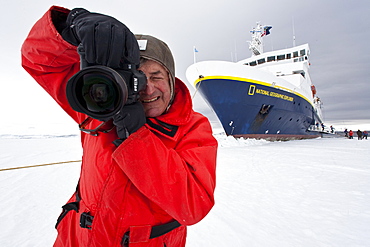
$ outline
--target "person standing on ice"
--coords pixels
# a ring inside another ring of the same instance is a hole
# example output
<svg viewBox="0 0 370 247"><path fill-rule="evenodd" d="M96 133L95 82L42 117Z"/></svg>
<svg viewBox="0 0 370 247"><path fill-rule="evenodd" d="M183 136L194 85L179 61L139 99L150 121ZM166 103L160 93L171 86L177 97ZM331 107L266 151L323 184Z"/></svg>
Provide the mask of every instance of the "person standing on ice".
<svg viewBox="0 0 370 247"><path fill-rule="evenodd" d="M368 135L368 133L365 129L365 131L363 131L363 138L366 139L367 139Z"/></svg>
<svg viewBox="0 0 370 247"><path fill-rule="evenodd" d="M349 132L349 139L353 139L353 131L351 129Z"/></svg>
<svg viewBox="0 0 370 247"><path fill-rule="evenodd" d="M358 140L362 140L362 133L359 129L357 132Z"/></svg>
<svg viewBox="0 0 370 247"><path fill-rule="evenodd" d="M115 68L123 61L137 66L147 76L147 87L140 92L140 101L124 106L111 122L113 131L106 130L95 135L81 133L83 158L80 177L76 192L64 206L56 226L58 233L54 246L58 247L97 246L116 247L127 246L134 247L159 246L176 247L185 246L186 236L186 226L197 223L205 217L214 205L215 174L217 142L212 135L211 127L207 118L193 111L190 94L184 83L175 76L174 61L170 50L164 42L152 36L142 35L135 36L139 40L147 40L147 49L139 52L136 38L125 25L112 17L87 11L81 8L70 10L53 5L32 28L22 47L22 65L27 71L56 101L76 122L81 123L87 116L74 110L68 103L65 90L68 79L80 70L80 58L75 48L81 43L85 49L87 62ZM95 126L100 122L94 119L88 127Z"/></svg>

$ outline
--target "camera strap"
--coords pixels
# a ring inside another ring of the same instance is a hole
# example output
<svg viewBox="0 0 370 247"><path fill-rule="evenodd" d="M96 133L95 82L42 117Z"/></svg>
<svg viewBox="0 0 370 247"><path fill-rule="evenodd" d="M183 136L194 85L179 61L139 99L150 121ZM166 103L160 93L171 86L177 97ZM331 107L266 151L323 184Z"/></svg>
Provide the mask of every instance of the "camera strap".
<svg viewBox="0 0 370 247"><path fill-rule="evenodd" d="M89 134L93 136L98 136L98 132L107 133L111 131L115 126L113 124L112 120L106 121L101 122L97 127L88 129L86 128L94 119L90 117L87 117L79 126L80 131Z"/></svg>

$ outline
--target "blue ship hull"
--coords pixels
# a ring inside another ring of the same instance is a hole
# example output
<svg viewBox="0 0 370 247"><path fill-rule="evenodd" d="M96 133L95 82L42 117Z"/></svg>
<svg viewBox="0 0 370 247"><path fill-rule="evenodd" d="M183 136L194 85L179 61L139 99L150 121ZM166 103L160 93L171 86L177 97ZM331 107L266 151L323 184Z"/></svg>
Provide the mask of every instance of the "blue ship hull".
<svg viewBox="0 0 370 247"><path fill-rule="evenodd" d="M197 82L198 89L217 115L227 135L231 135L237 137L273 139L277 140L313 138L320 136L320 132L309 130L314 127L315 121L319 121L313 107L309 101L301 95L278 88L266 83L260 83L253 81L223 78L218 79L216 78L209 79L205 78Z"/></svg>

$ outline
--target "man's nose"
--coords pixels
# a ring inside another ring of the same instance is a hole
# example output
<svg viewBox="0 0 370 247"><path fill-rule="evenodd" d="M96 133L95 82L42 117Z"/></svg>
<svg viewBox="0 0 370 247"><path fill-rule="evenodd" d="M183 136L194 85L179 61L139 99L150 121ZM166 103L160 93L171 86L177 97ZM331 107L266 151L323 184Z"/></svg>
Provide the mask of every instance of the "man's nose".
<svg viewBox="0 0 370 247"><path fill-rule="evenodd" d="M149 78L147 81L147 84L144 90L142 91L146 92L144 93L149 95L152 94L154 92L155 86L154 88L154 84Z"/></svg>

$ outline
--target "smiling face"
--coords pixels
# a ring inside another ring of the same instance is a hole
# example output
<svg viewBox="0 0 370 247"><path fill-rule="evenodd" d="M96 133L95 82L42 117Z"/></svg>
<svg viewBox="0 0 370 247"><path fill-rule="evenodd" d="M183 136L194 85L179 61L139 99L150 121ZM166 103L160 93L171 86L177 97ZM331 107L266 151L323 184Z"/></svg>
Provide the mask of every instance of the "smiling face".
<svg viewBox="0 0 370 247"><path fill-rule="evenodd" d="M142 64L138 70L140 70L144 72L147 78L147 85L145 89L139 92L140 96L140 100L144 107L146 117L157 117L164 113L170 102L171 96L170 82L169 75L166 69L162 65L157 62L151 60L147 60L146 62Z"/></svg>

